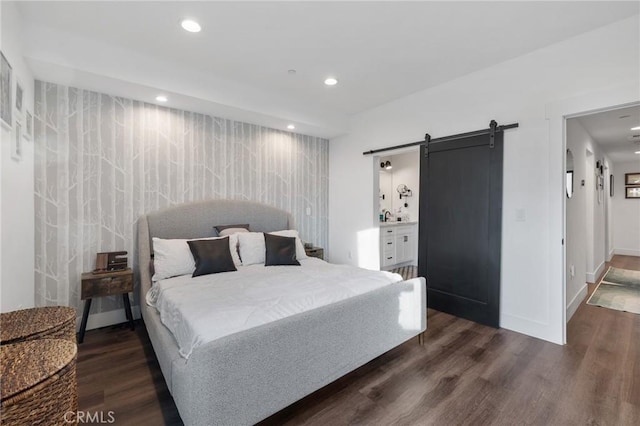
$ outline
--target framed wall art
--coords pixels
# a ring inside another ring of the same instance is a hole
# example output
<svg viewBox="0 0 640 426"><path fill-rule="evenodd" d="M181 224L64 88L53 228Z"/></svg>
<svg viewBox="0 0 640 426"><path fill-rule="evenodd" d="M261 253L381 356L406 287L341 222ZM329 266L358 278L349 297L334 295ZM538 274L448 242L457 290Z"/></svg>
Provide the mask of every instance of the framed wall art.
<svg viewBox="0 0 640 426"><path fill-rule="evenodd" d="M30 111L26 110L25 111L25 122L24 139L31 141L33 138L33 117Z"/></svg>
<svg viewBox="0 0 640 426"><path fill-rule="evenodd" d="M22 84L16 77L16 100L15 104L16 110L20 113L22 113L23 105L23 93L24 93Z"/></svg>
<svg viewBox="0 0 640 426"><path fill-rule="evenodd" d="M625 185L639 185L640 187L640 172L635 172L633 173L626 173L625 176Z"/></svg>
<svg viewBox="0 0 640 426"><path fill-rule="evenodd" d="M640 199L640 186L636 186L638 187L626 187L625 190L625 198L630 199Z"/></svg>
<svg viewBox="0 0 640 426"><path fill-rule="evenodd" d="M15 131L12 140L12 144L11 155L12 159L17 160L15 161L20 161L22 157L22 127L19 121L16 120L15 125Z"/></svg>
<svg viewBox="0 0 640 426"><path fill-rule="evenodd" d="M0 124L8 130L11 130L12 126L12 115L13 107L12 96L13 74L12 68L8 61L2 52L0 52Z"/></svg>

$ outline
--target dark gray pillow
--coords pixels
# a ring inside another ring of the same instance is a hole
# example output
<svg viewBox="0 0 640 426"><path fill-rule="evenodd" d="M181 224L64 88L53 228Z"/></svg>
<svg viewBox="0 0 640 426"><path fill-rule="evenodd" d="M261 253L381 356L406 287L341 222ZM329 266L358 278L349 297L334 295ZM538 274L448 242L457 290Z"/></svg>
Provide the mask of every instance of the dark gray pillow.
<svg viewBox="0 0 640 426"><path fill-rule="evenodd" d="M195 261L195 270L191 276L194 277L210 274L237 270L233 261L229 245L229 237L224 238L208 240L193 240L187 241Z"/></svg>
<svg viewBox="0 0 640 426"><path fill-rule="evenodd" d="M296 237L286 237L264 233L266 250L265 261L265 266L286 265L300 265L296 258Z"/></svg>
<svg viewBox="0 0 640 426"><path fill-rule="evenodd" d="M247 229L249 232L249 224L236 224L234 225L222 225L214 226L214 228L218 234L225 229L232 228L240 228Z"/></svg>

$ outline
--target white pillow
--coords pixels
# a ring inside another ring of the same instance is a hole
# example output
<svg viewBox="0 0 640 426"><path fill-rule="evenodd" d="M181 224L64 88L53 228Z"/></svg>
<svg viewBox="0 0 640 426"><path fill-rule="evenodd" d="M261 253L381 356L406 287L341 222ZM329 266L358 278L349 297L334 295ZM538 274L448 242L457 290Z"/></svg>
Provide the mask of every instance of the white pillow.
<svg viewBox="0 0 640 426"><path fill-rule="evenodd" d="M265 259L266 247L263 233L252 232L233 234L237 236L239 243L239 251L242 262L243 265L258 264L265 264ZM282 230L284 231L269 232L273 235L296 238L296 258L299 260L308 258L301 241L296 230Z"/></svg>
<svg viewBox="0 0 640 426"><path fill-rule="evenodd" d="M308 258L305 251L304 246L300 238L297 230L281 230L283 231L270 232L270 234L281 236L290 237L296 237L296 256L297 260L306 259Z"/></svg>
<svg viewBox="0 0 640 426"><path fill-rule="evenodd" d="M219 236L221 237L228 236L238 233L247 233L250 231L245 228L227 228L219 232Z"/></svg>
<svg viewBox="0 0 640 426"><path fill-rule="evenodd" d="M188 244L187 243L188 239L162 239L154 237L152 240L154 255L154 274L151 281L157 281L175 276L191 274L195 271L195 262ZM237 267L242 265L237 250L238 240L236 235L231 235L229 238L230 251L235 265ZM218 239L224 237L210 237L201 239L204 240Z"/></svg>
<svg viewBox="0 0 640 426"><path fill-rule="evenodd" d="M259 232L248 232L246 233L240 233L234 234L238 239L239 245L238 247L241 260L243 265L260 264L265 264L265 259L266 247L265 245L264 234Z"/></svg>

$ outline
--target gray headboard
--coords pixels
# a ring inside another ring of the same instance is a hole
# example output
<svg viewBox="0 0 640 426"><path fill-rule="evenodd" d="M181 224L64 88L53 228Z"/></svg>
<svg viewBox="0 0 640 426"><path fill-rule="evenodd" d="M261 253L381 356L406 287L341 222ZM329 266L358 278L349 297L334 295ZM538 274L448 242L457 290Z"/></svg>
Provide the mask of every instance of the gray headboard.
<svg viewBox="0 0 640 426"><path fill-rule="evenodd" d="M207 200L178 205L147 214L141 217L138 222L138 261L140 277L140 303L144 305L144 296L151 285L152 249L151 238L155 237L168 239L177 238L202 238L216 235L214 225L249 224L251 231L268 232L295 228L292 216L288 212L263 204L249 201L229 200Z"/></svg>

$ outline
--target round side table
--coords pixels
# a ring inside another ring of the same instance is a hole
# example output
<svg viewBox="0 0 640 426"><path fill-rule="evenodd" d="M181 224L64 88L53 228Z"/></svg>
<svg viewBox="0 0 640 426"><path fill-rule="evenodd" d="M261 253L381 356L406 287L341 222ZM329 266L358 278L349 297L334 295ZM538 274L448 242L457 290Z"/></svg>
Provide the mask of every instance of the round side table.
<svg viewBox="0 0 640 426"><path fill-rule="evenodd" d="M76 313L75 309L69 307L55 306L53 307L43 307L27 309L4 313L0 314L0 344L3 345L44 338L53 339L63 339L76 343Z"/></svg>
<svg viewBox="0 0 640 426"><path fill-rule="evenodd" d="M20 425L53 425L76 424L76 415L78 407L76 372L77 345L67 340L53 339L42 339L0 346L0 391L1 395L0 406L3 424Z"/></svg>

